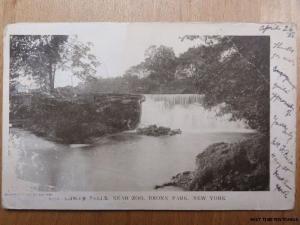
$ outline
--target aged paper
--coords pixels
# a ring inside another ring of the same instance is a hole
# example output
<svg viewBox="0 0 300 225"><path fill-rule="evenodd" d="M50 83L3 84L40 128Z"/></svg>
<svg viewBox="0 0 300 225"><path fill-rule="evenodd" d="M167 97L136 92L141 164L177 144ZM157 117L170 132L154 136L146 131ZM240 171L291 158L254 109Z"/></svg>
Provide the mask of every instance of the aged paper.
<svg viewBox="0 0 300 225"><path fill-rule="evenodd" d="M293 24L213 23L64 23L35 24L26 23L8 25L4 35L3 151L2 204L7 209L107 209L228 210L285 210L294 208L295 192L296 91L296 30Z"/></svg>

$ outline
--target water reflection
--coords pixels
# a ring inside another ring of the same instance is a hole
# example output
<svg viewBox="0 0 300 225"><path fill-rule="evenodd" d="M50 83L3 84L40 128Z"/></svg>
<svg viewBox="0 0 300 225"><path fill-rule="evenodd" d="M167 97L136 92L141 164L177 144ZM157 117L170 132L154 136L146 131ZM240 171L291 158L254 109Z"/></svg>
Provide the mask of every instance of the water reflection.
<svg viewBox="0 0 300 225"><path fill-rule="evenodd" d="M41 138L36 136L30 132L18 129L11 129L11 133L16 135L15 140L21 140L21 146L13 148L20 152L18 156L18 178L38 184L39 190L66 191L141 191L153 190L154 186L166 182L174 175L179 172L194 169L195 157L198 154L210 144L221 141L228 142L233 142L241 139L249 134L235 133L215 133L205 134L191 133L173 136L161 137L157 137L137 136L132 133L122 133L108 137L90 146L80 147L75 148L67 145L54 144ZM35 142L39 142L39 148L32 147Z"/></svg>
<svg viewBox="0 0 300 225"><path fill-rule="evenodd" d="M171 177L180 172L194 169L195 163L195 157L209 145L218 142L235 142L251 134L243 131L248 131L243 121L229 122L227 116L215 118L215 112L205 110L201 105L201 96L197 95L147 95L142 107L141 126L153 124L165 126L175 129L179 128L183 131L182 135L154 137L137 135L133 132L125 132L96 139L91 145L64 145L48 141L29 132L21 129L11 128L10 132L13 148L17 155L17 178L34 183L37 189L43 191L147 191L154 190L154 186L169 181Z"/></svg>

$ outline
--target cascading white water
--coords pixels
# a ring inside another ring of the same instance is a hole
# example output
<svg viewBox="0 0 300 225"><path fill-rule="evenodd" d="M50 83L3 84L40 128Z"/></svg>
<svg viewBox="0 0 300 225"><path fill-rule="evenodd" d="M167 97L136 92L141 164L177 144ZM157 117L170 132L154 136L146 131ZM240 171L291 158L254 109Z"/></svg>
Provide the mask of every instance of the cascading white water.
<svg viewBox="0 0 300 225"><path fill-rule="evenodd" d="M145 100L142 105L142 110L141 121L139 127L143 127L155 124L158 126L165 126L174 129L180 129L185 132L248 132L253 130L248 129L244 121L229 121L230 115L216 116L216 114L221 107L215 107L214 109L210 110L205 109L202 105L202 96L193 94L165 94L163 95L145 95Z"/></svg>

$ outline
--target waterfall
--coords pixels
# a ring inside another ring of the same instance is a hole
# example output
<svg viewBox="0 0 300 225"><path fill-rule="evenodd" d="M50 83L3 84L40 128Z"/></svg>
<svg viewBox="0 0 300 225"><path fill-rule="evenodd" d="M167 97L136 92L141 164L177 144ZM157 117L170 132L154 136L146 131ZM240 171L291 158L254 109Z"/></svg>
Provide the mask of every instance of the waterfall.
<svg viewBox="0 0 300 225"><path fill-rule="evenodd" d="M231 114L227 114L222 116L216 116L216 114L220 109L220 107L215 107L209 111L202 106L202 96L194 94L167 94L162 95L145 95L145 100L142 104L142 113L139 127L143 127L154 124L158 126L164 126L169 127L172 129L176 129L180 128L183 132L248 132L253 130L248 129L246 124L243 120L237 121L230 121Z"/></svg>

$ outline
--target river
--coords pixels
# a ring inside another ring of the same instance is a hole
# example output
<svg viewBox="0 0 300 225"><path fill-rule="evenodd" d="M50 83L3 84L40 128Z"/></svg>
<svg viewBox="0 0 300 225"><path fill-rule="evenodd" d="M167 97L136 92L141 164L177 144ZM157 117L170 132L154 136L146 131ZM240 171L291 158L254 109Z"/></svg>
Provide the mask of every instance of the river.
<svg viewBox="0 0 300 225"><path fill-rule="evenodd" d="M170 178L180 172L194 169L196 156L204 150L208 145L218 142L236 142L249 135L253 132L248 129L243 121L234 122L228 120L229 116L215 117L218 107L210 111L204 109L201 105L201 96L197 95L145 95L146 99L142 106L141 127L153 124L167 126L173 129L181 128L182 135L154 137L137 135L132 131L124 132L96 139L92 145L65 145L52 142L21 129L11 128L10 132L12 143L12 148L17 151L17 178L32 183L35 188L40 191L145 191L154 190L155 185L168 182Z"/></svg>

